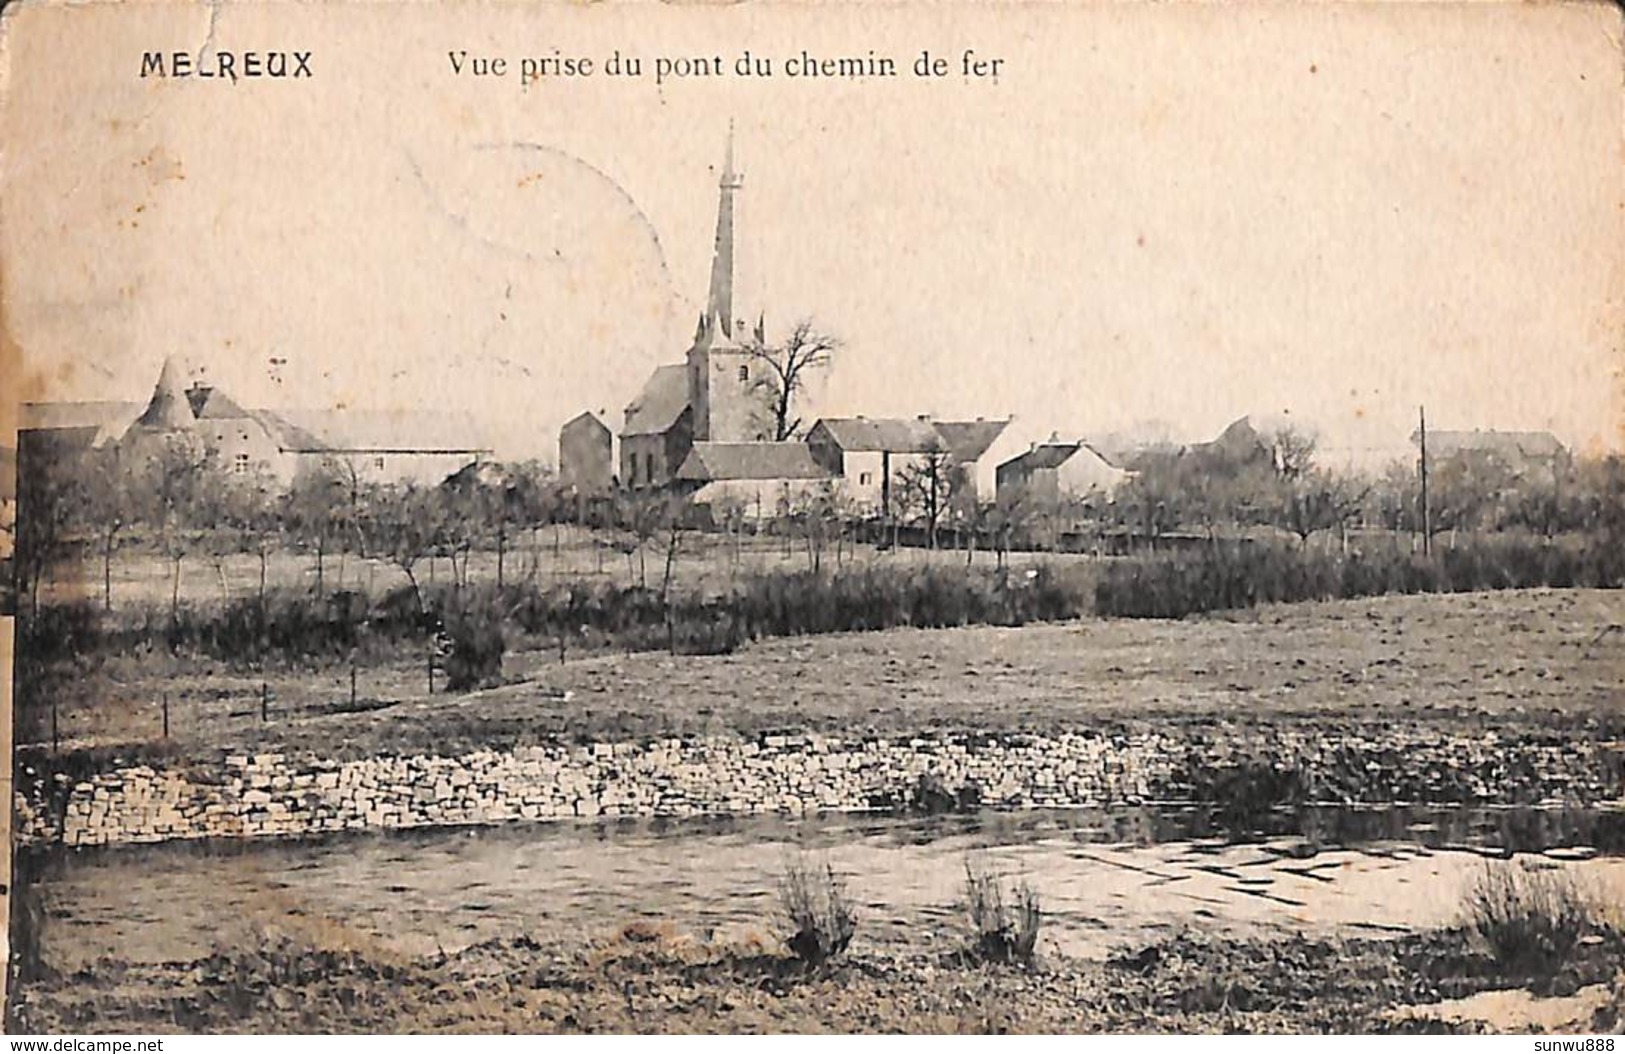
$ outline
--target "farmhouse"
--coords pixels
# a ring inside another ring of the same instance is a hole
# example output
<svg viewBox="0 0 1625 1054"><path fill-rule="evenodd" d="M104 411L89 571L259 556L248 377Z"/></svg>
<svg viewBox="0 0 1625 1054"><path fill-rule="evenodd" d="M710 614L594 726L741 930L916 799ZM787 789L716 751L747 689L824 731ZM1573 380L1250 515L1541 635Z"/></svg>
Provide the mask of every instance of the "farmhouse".
<svg viewBox="0 0 1625 1054"><path fill-rule="evenodd" d="M166 360L147 403L24 403L18 443L22 458L35 465L93 449L116 449L121 457L146 458L177 442L232 474L259 476L287 485L302 472L322 467L347 473L358 481L435 483L468 464L491 456L472 421L454 415L408 411L326 411L245 409L223 391L200 382L184 388L181 370L173 358Z"/></svg>

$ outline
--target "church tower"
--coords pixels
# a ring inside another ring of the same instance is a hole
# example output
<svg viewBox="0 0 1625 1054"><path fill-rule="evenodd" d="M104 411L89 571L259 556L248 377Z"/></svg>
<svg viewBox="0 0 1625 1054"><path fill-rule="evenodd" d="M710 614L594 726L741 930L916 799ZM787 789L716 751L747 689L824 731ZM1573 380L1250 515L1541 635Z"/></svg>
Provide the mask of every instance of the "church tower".
<svg viewBox="0 0 1625 1054"><path fill-rule="evenodd" d="M735 171L733 133L731 124L719 189L719 203L707 306L700 319L687 358L689 402L693 410L694 440L701 442L748 442L766 439L765 402L759 371L764 367L750 355L748 340L762 341L760 324L754 334L746 332L745 323L734 315L735 198L742 185L742 177Z"/></svg>

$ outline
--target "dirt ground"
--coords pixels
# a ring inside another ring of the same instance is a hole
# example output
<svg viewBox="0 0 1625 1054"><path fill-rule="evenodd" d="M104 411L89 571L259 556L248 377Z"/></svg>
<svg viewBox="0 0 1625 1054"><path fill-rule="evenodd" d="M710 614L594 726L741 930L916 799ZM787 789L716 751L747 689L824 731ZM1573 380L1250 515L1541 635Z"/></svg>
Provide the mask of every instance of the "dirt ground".
<svg viewBox="0 0 1625 1054"><path fill-rule="evenodd" d="M260 720L259 679L206 668L169 668L82 683L86 701L64 704L60 722L63 747L151 744L162 753L211 758L223 750L308 751L331 757L504 748L559 736L577 740L620 740L688 734L807 730L847 736L956 729L1049 731L1146 722L1195 723L1339 719L1454 724L1493 720L1501 724L1616 729L1625 716L1625 592L1532 590L1477 594L1404 596L1277 606L1178 621L1090 620L1061 624L861 633L761 641L729 656L612 655L560 661L553 651L510 654L504 662L509 685L466 695L426 694L425 671L415 663L361 672L358 712L348 712L348 668L269 676L269 720ZM161 696L171 698L171 741L161 745Z"/></svg>
<svg viewBox="0 0 1625 1054"><path fill-rule="evenodd" d="M649 1032L1164 1033L1225 1032L1339 1033L1528 1030L1543 1026L1570 1033L1618 1030L1620 948L1598 944L1540 989L1547 1019L1504 1022L1460 1015L1462 997L1522 987L1458 930L1418 934L1392 940L1306 938L1231 940L1185 934L1107 962L1041 961L1033 968L967 964L959 955L857 955L808 974L785 955L771 935L720 946L656 924L634 924L609 937L570 947L544 945L525 938L493 940L454 955L408 960L273 932L254 945L187 962L137 966L109 960L26 991L19 1022L29 1032Z"/></svg>

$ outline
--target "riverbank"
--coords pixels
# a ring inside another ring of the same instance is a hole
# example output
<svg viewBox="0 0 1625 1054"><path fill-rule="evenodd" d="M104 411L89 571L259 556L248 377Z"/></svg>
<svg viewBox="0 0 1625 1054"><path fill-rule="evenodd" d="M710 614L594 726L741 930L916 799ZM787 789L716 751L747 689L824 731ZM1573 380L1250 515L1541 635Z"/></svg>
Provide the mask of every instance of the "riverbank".
<svg viewBox="0 0 1625 1054"><path fill-rule="evenodd" d="M1493 1031L1509 1022L1466 1018L1444 1001L1530 985L1530 978L1510 975L1459 929L1407 935L1392 940L1309 938L1234 940L1182 934L1104 962L1052 958L1033 969L969 966L952 955L866 953L809 974L766 938L720 945L655 925L634 925L580 947L544 945L523 937L491 940L450 955L410 960L268 931L258 943L189 961L139 965L109 960L29 988L18 1017L29 1032L205 1033L418 1032L902 1032L1175 1033L1230 1032L1332 1033ZM1562 1031L1617 1031L1620 1026L1620 940L1612 937L1588 947L1558 975L1534 983L1553 1009L1546 1027Z"/></svg>

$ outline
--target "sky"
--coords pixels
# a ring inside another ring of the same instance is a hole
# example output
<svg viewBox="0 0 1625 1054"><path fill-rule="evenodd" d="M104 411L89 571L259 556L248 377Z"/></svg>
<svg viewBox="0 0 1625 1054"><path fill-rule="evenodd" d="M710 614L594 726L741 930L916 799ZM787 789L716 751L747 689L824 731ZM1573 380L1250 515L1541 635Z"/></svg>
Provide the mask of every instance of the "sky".
<svg viewBox="0 0 1625 1054"><path fill-rule="evenodd" d="M1028 430L1092 436L1127 430L1205 439L1242 414L1316 431L1327 459L1371 463L1404 454L1421 405L1432 427L1548 429L1581 450L1625 447L1621 378L1625 245L1620 12L1608 5L815 5L231 6L218 8L81 6L8 12L0 226L6 334L24 360L23 399L145 399L167 354L251 406L448 409L479 415L503 457L555 457L558 425L582 409L604 409L613 425L654 366L683 359L707 288L718 174L731 121L740 169L738 313L765 316L770 337L809 317L844 346L809 396L806 415L1016 416ZM718 77L543 80L453 74L448 50L476 55L693 57L895 55L901 77L865 80ZM139 78L142 50L311 49L313 79L237 83ZM998 79L957 76L963 49L1005 60ZM950 61L950 76L922 80L909 69L923 48Z"/></svg>

